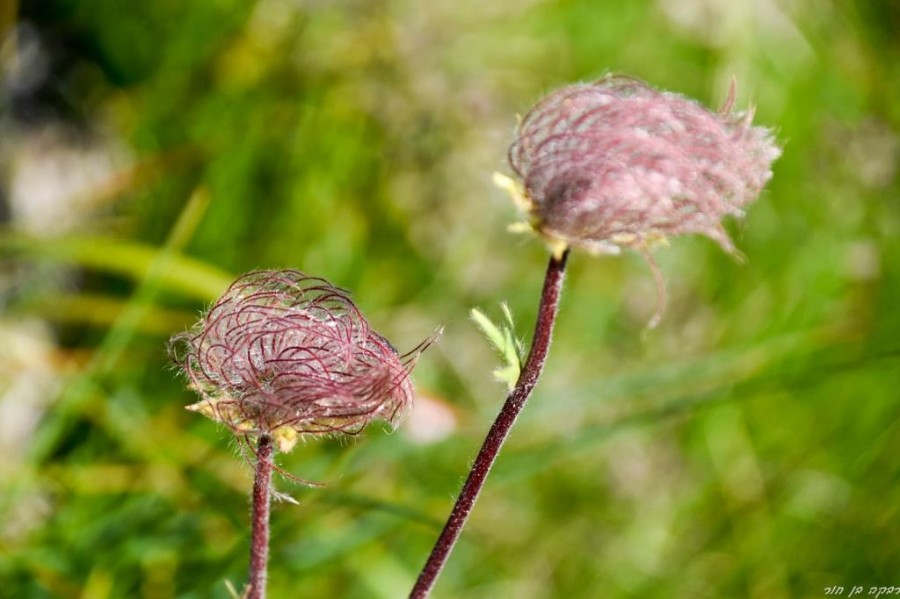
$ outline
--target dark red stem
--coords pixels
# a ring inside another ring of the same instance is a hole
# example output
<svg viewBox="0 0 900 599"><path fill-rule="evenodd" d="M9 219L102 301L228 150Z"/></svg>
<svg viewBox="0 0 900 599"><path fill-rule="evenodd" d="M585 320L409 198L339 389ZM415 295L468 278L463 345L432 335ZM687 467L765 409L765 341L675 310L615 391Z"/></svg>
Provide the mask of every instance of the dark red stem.
<svg viewBox="0 0 900 599"><path fill-rule="evenodd" d="M568 254L568 249L559 258L552 256L547 270L533 338L529 355L516 383L491 428L475 460L454 507L410 595L410 599L424 599L429 595L463 528L493 464L510 430L537 382L546 360L556 317Z"/></svg>
<svg viewBox="0 0 900 599"><path fill-rule="evenodd" d="M273 439L268 435L262 434L259 438L257 449L257 463L252 498L252 526L250 564L247 599L265 599L266 593L266 581L269 538L269 520L271 496L271 484L273 464Z"/></svg>

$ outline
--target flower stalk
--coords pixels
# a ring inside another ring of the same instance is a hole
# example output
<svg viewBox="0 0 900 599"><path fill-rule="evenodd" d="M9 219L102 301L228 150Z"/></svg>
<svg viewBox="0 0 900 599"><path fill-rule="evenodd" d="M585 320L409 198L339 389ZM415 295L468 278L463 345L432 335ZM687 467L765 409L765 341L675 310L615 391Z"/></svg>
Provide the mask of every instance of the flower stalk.
<svg viewBox="0 0 900 599"><path fill-rule="evenodd" d="M449 517L410 595L410 599L422 599L428 596L460 535L503 444L538 380L545 364L555 323L569 250L564 250L558 255L551 256L545 277L535 329L529 355L514 387L493 424L476 458Z"/></svg>
<svg viewBox="0 0 900 599"><path fill-rule="evenodd" d="M168 346L173 359L187 377L189 386L202 399L186 408L227 426L246 443L257 458L252 499L251 547L247 599L265 599L269 533L269 520L275 451L290 452L301 437L354 435L375 419L396 426L413 400L413 387L409 376L419 355L436 338L436 334L401 356L389 341L373 330L345 291L320 278L294 270L267 270L250 272L237 279L193 328L172 337Z"/></svg>
<svg viewBox="0 0 900 599"><path fill-rule="evenodd" d="M269 529L274 446L272 437L264 433L259 438L256 450L257 462L255 470L255 477L252 495L252 518L251 551L248 584L247 599L265 599L269 540Z"/></svg>
<svg viewBox="0 0 900 599"><path fill-rule="evenodd" d="M570 246L596 253L617 254L624 248L636 249L647 259L657 284L658 304L650 329L660 320L666 300L663 277L648 249L674 235L703 234L731 253L737 253L721 222L725 216L740 217L771 177L771 164L781 153L769 129L752 126L752 111L733 113L734 88L718 114L680 95L657 90L636 79L611 75L593 83L569 85L546 96L521 119L507 158L519 182L499 174L494 181L509 192L527 220L512 230L532 230L545 239L552 253L545 280L535 331L528 359L477 456L451 514L410 595L411 599L427 598L457 540L504 441L539 378L547 356Z"/></svg>

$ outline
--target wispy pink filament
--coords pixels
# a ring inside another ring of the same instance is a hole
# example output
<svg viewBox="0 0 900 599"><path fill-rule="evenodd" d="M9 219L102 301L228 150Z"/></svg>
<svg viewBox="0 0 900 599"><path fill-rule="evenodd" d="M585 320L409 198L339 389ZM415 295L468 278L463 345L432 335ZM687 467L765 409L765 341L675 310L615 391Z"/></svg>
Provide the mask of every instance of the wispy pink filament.
<svg viewBox="0 0 900 599"><path fill-rule="evenodd" d="M287 426L301 433L357 432L375 418L395 424L412 401L413 389L408 375L428 341L402 357L385 338L371 330L367 322L345 292L325 281L294 270L253 272L239 278L192 329L175 337L169 342L172 355L188 376L191 385L210 406L215 418L241 433L268 433Z"/></svg>
<svg viewBox="0 0 900 599"><path fill-rule="evenodd" d="M771 163L781 154L768 129L751 126L752 113L730 113L731 98L722 113L715 113L681 95L658 91L637 80L612 75L595 83L571 85L556 91L537 104L521 122L509 155L511 167L522 180L533 226L551 239L601 252L616 253L623 246L644 247L655 239L677 234L700 233L715 240L730 252L734 249L720 222L725 215L741 216L743 207L754 200L771 176Z"/></svg>

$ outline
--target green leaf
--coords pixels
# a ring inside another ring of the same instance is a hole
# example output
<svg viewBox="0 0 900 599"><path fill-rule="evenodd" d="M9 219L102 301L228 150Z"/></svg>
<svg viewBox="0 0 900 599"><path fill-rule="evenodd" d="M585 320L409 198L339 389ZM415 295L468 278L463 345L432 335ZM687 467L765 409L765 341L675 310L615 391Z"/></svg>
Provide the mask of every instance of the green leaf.
<svg viewBox="0 0 900 599"><path fill-rule="evenodd" d="M512 315L506 303L501 303L504 320L500 325L496 324L482 312L474 307L470 312L470 317L500 356L503 363L493 371L493 375L499 381L505 383L510 390L514 387L518 379L524 359L524 345L515 337L515 329Z"/></svg>

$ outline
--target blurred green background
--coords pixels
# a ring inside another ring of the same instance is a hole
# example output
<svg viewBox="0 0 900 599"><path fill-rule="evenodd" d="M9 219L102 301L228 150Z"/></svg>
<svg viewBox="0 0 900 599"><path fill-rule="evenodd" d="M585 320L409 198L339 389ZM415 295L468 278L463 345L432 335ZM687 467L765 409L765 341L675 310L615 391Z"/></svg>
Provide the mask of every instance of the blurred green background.
<svg viewBox="0 0 900 599"><path fill-rule="evenodd" d="M769 188L731 232L748 261L740 264L707 239L682 238L655 252L668 280L670 305L659 328L645 334L655 295L652 277L638 255L602 259L574 253L555 339L544 377L508 443L434 594L435 598L821 597L829 586L900 586L900 7L893 1L618 0L614 1L210 0L205 1L1 0L0 133L0 598L224 598L246 579L250 473L228 432L182 407L194 400L166 359L165 340L194 321L235 275L257 267L295 267L350 289L373 326L405 350L443 324L447 330L417 367L418 408L392 436L378 426L351 440L308 441L279 462L290 473L327 484L312 490L281 479L277 486L300 502L274 505L270 581L271 597L404 597L413 583L505 392L490 376L497 359L467 317L475 305L496 317L500 300L509 302L523 338L529 338L548 252L539 241L505 232L517 212L491 181L492 171L502 172L516 117L544 93L566 83L620 71L718 106L735 77L739 107L755 104L758 124L774 127L785 150Z"/></svg>

